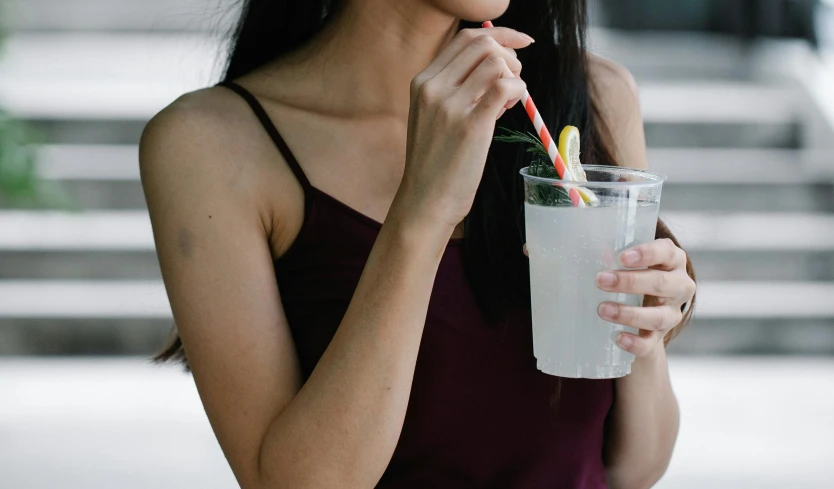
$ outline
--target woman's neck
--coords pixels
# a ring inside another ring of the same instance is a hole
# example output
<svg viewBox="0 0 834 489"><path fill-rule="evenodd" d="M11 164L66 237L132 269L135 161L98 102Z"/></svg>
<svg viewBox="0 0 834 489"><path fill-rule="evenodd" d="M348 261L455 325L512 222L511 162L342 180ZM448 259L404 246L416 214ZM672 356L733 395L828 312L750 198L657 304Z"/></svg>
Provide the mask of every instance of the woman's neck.
<svg viewBox="0 0 834 489"><path fill-rule="evenodd" d="M441 49L451 40L458 28L458 19L436 9L424 0L349 0L328 26L307 45L287 58L287 67L296 74L299 80L306 80L303 97L315 107L325 107L327 112L349 117L368 115L384 115L406 118L408 113L410 83L412 78L426 67ZM309 84L315 79L317 87Z"/></svg>

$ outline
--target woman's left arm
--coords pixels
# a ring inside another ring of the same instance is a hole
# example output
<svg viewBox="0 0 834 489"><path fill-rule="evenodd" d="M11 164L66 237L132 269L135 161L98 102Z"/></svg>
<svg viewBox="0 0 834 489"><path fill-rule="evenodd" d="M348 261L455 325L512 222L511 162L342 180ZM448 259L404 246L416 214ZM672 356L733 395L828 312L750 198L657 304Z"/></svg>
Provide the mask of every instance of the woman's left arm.
<svg viewBox="0 0 834 489"><path fill-rule="evenodd" d="M601 273L597 279L598 286L603 290L645 295L644 307L630 307L612 303L602 303L599 308L599 315L609 321L639 328L639 335L623 333L617 338L622 348L636 355L631 374L615 381L615 400L610 414L605 443L605 462L610 488L641 489L653 486L666 471L678 433L679 409L671 386L663 338L668 331L682 321L681 308L694 297L695 283L686 273L686 254L669 240L658 240L624 251L619 258L626 268L646 268L642 270L621 270ZM636 86L632 75L620 65L592 55L589 65L591 92L602 123L603 135L609 136L609 145L618 164L634 168L647 168L646 145Z"/></svg>

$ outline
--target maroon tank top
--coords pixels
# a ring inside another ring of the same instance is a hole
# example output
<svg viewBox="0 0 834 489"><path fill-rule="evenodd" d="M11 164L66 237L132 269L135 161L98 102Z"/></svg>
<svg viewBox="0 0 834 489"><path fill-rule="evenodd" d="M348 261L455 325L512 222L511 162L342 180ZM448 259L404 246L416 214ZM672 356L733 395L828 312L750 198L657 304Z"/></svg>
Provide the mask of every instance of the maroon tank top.
<svg viewBox="0 0 834 489"><path fill-rule="evenodd" d="M602 456L605 422L613 401L613 380L562 379L560 387L554 377L538 372L532 350L530 310L522 311L505 327L492 327L479 309L464 272L461 240L452 239L443 254L431 296L403 429L390 463L377 488L461 489L465 488L526 489L554 488L565 489L606 487ZM287 253L274 263L276 275L305 380L309 377L335 333L350 302L381 224L312 186L287 145L256 98L237 84L223 83L246 100L300 182L305 194L305 213L302 228ZM553 402L558 388L558 403Z"/></svg>

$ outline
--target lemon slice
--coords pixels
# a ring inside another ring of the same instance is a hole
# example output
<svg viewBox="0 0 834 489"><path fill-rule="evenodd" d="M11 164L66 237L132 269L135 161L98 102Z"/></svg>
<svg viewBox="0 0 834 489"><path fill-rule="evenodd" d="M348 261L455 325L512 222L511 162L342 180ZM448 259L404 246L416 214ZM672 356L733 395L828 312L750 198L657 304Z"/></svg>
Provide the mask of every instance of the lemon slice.
<svg viewBox="0 0 834 489"><path fill-rule="evenodd" d="M559 139L558 150L572 177L577 181L588 181L580 161L580 132L575 126L565 126L560 134Z"/></svg>
<svg viewBox="0 0 834 489"><path fill-rule="evenodd" d="M580 158L580 132L575 126L565 126L560 134L558 147L560 155L565 163L574 180L579 181L587 181L587 177L581 165ZM599 200L592 190L582 187L577 187L578 192L585 203L591 206L598 204Z"/></svg>
<svg viewBox="0 0 834 489"><path fill-rule="evenodd" d="M592 190L583 187L577 187L577 190L583 200L587 205L592 206L599 204L599 199Z"/></svg>

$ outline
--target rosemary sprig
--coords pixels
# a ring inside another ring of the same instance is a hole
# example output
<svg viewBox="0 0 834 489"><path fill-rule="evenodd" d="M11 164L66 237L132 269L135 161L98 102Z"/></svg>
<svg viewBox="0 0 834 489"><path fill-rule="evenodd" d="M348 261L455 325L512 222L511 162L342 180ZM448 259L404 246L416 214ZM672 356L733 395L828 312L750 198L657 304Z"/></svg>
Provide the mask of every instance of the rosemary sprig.
<svg viewBox="0 0 834 489"><path fill-rule="evenodd" d="M541 155L547 158L549 158L548 152L538 137L532 133L528 132L523 132L503 127L499 127L497 128L505 133L494 137L495 141L510 143L524 143L532 145L525 150L528 152Z"/></svg>
<svg viewBox="0 0 834 489"><path fill-rule="evenodd" d="M537 136L529 132L523 132L503 127L497 128L504 133L494 137L495 141L507 143L517 143L529 145L525 150L533 156L527 169L529 175L552 179L561 179L556 171L547 151ZM563 187L537 184L525 186L525 198L528 203L547 206L572 206L571 201L567 191Z"/></svg>

